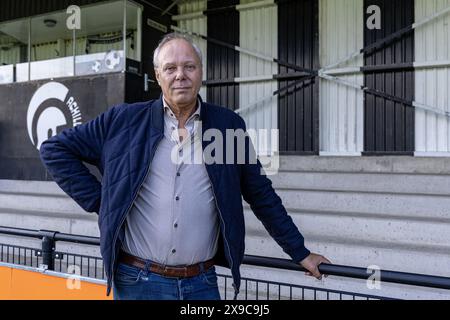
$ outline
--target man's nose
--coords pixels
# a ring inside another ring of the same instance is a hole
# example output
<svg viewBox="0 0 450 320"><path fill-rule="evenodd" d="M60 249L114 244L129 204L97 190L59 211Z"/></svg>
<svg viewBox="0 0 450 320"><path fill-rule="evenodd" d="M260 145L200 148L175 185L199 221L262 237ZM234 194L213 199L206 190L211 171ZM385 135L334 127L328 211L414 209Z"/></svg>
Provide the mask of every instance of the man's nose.
<svg viewBox="0 0 450 320"><path fill-rule="evenodd" d="M176 74L176 78L177 80L181 80L185 78L185 74L184 71L185 71L183 66L178 66L177 69Z"/></svg>

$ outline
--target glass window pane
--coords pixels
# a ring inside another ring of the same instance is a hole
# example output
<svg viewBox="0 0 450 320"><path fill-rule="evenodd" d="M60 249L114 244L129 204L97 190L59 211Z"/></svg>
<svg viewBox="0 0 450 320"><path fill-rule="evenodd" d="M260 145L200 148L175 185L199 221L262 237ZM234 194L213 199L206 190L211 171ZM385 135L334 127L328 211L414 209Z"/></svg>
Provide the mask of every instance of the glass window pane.
<svg viewBox="0 0 450 320"><path fill-rule="evenodd" d="M127 5L127 58L137 61L141 62L141 27L142 11L141 7L133 3L128 2Z"/></svg>
<svg viewBox="0 0 450 320"><path fill-rule="evenodd" d="M28 29L29 19L14 21L0 24L0 84L15 82L14 78L18 81L28 81L28 75ZM16 75L14 75L14 69L15 65L19 67L16 68Z"/></svg>
<svg viewBox="0 0 450 320"><path fill-rule="evenodd" d="M32 80L73 76L73 31L68 29L66 22L68 16L65 10L64 11L31 18L31 55L30 78Z"/></svg>
<svg viewBox="0 0 450 320"><path fill-rule="evenodd" d="M76 31L76 45L77 49L76 64L76 75L84 75L113 72L124 71L124 59L123 30L124 6L124 1L117 1L103 4L81 7L81 29Z"/></svg>

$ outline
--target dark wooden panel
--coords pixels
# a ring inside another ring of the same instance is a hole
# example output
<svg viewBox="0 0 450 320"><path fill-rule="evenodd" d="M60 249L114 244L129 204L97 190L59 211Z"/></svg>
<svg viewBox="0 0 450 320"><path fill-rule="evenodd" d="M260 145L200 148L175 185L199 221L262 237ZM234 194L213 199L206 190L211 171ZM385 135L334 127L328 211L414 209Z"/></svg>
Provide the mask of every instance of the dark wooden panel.
<svg viewBox="0 0 450 320"><path fill-rule="evenodd" d="M395 102L387 98L378 97L365 93L365 151L372 153L404 154L406 152L413 152L415 147L414 143L414 109L401 103ZM403 28L410 26L414 23L414 0L365 0L364 13L369 5L378 5L381 9L382 26L381 30L370 30L365 27L364 34L364 40L365 46L372 44ZM370 88L375 89L411 102L414 100L414 70L387 71L365 74L365 85ZM402 37L381 47L377 51L365 53L365 66L384 65L389 65L414 62L414 33L412 29Z"/></svg>
<svg viewBox="0 0 450 320"><path fill-rule="evenodd" d="M317 154L319 150L319 116L318 93L319 85L316 78L291 87L286 91L281 92L278 98L279 106L280 152L291 154ZM318 44L318 0L299 0L297 1L278 1L278 51L279 59L308 69L318 69L319 65ZM296 80L287 81L279 80L279 89L293 84ZM279 72L283 74L297 71L280 65Z"/></svg>
<svg viewBox="0 0 450 320"><path fill-rule="evenodd" d="M208 5L207 20L207 32L209 37L234 45L239 45L239 13L234 7L224 10L211 10L239 4L239 0L229 0L227 1L208 1ZM239 52L230 48L226 48L222 46L209 42L207 48L207 79L211 80L226 79L232 79L239 76ZM234 110L239 107L239 84L218 84L216 85L208 85L207 92L207 102L217 104Z"/></svg>

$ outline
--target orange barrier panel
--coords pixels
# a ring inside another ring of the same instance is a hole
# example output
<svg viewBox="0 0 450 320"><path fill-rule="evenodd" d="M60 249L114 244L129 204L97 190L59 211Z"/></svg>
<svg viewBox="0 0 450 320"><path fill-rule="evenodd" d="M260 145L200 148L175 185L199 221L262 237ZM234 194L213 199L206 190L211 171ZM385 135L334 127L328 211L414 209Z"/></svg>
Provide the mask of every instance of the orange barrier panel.
<svg viewBox="0 0 450 320"><path fill-rule="evenodd" d="M0 299L5 300L112 300L112 293L108 298L106 295L106 285L93 283L87 281L65 278L32 270L32 268L25 270L19 267L0 266ZM79 287L76 282L76 281L79 281Z"/></svg>

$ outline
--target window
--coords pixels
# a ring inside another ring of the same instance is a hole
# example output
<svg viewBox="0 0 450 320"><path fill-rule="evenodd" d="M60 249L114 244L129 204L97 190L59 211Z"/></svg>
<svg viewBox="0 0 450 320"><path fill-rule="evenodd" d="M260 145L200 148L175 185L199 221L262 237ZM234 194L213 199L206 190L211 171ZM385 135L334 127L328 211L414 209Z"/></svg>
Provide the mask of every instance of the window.
<svg viewBox="0 0 450 320"><path fill-rule="evenodd" d="M115 2L81 8L81 29L76 31L76 45L77 49L76 64L76 75L83 75L101 73L114 72L124 70L125 63L124 58L123 30L124 22L124 1L117 1ZM127 33L127 40L129 36Z"/></svg>
<svg viewBox="0 0 450 320"><path fill-rule="evenodd" d="M127 14L126 18L127 28L128 32L132 32L131 37L127 37L127 58L140 62L141 62L141 45L142 37L141 33L142 13L142 8L133 3L127 2L127 8L126 6Z"/></svg>
<svg viewBox="0 0 450 320"><path fill-rule="evenodd" d="M73 63L73 50L72 45L73 31L68 29L66 25L67 14L65 11L31 18L31 48L30 80L36 80L41 79L74 76Z"/></svg>
<svg viewBox="0 0 450 320"><path fill-rule="evenodd" d="M141 62L141 33L142 7L130 1L118 0L81 7L81 28L77 30L68 30L67 25L67 20L69 16L65 10L46 14L17 21L0 24L0 83L7 83L52 78L86 75L124 71L127 62L134 65L132 61ZM124 42L124 32L126 36Z"/></svg>
<svg viewBox="0 0 450 320"><path fill-rule="evenodd" d="M26 19L0 24L0 84L7 83L11 83L15 81L28 81L28 69L26 68L22 70L16 70L15 65L28 61L28 40L29 36L28 32L29 28L29 20Z"/></svg>

